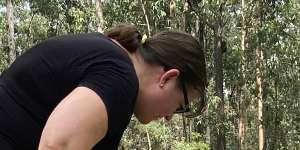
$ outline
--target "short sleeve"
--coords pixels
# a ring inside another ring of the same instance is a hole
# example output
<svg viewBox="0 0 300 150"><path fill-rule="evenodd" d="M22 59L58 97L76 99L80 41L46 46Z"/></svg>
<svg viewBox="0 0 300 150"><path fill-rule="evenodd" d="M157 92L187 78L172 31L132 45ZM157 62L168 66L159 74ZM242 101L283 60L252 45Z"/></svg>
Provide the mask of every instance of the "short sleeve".
<svg viewBox="0 0 300 150"><path fill-rule="evenodd" d="M108 129L107 136L110 136L119 134L123 134L124 131L129 122L132 115L136 97L138 89L138 82L132 63L125 60L119 59L113 59L105 59L98 62L93 63L88 66L80 83L79 86L83 86L89 88L94 91L100 96L104 103L106 107L108 115Z"/></svg>

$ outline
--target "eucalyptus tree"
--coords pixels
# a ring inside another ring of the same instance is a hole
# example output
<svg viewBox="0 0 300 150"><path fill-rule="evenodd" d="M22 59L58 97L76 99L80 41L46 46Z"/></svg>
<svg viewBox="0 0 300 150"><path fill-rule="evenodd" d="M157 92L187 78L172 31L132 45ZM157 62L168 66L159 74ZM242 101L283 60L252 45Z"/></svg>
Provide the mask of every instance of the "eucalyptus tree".
<svg viewBox="0 0 300 150"><path fill-rule="evenodd" d="M6 0L6 12L7 16L8 32L9 33L8 36L9 54L9 63L12 63L16 58L16 50L15 45L14 28L15 20L14 15L14 11L13 2L10 0Z"/></svg>

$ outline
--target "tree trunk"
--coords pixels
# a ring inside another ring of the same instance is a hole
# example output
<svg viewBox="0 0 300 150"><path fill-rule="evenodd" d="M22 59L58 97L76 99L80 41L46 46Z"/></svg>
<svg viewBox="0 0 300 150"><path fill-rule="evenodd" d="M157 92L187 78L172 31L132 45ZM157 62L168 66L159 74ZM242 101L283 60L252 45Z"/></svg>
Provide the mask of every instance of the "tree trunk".
<svg viewBox="0 0 300 150"><path fill-rule="evenodd" d="M205 48L205 24L201 18L202 17L197 16L196 19L197 17L196 24L196 30L198 31L196 31L198 35L198 38L201 49L205 50L203 51L207 50Z"/></svg>
<svg viewBox="0 0 300 150"><path fill-rule="evenodd" d="M93 0L84 0L84 1L87 6L90 6L92 1Z"/></svg>
<svg viewBox="0 0 300 150"><path fill-rule="evenodd" d="M244 149L244 145L245 132L246 114L246 110L247 106L245 104L246 99L245 92L246 88L245 83L242 83L240 91L239 89L238 94L239 95L241 96L238 96L239 106L238 113L238 145L238 150L240 150ZM245 74L243 70L242 72L243 76ZM244 79L242 79L242 82L243 82Z"/></svg>
<svg viewBox="0 0 300 150"><path fill-rule="evenodd" d="M259 129L259 150L261 150L263 149L264 139L264 130L262 124L263 119L262 116L263 103L261 102L263 101L262 96L262 90L263 92L262 85L262 75L260 67L257 67L256 70L256 82L258 90L257 97L258 107L258 111ZM256 48L256 56L257 58L256 63L259 64L261 63L259 62L263 59L262 57L262 53L260 47Z"/></svg>
<svg viewBox="0 0 300 150"><path fill-rule="evenodd" d="M8 35L9 54L9 63L11 64L16 58L16 50L15 46L14 31L14 18L13 9L13 5L11 0L6 0L7 17L8 31L9 32Z"/></svg>
<svg viewBox="0 0 300 150"><path fill-rule="evenodd" d="M225 123L224 102L223 83L224 76L223 73L223 54L221 46L222 42L222 28L220 24L217 24L214 31L215 37L214 59L215 75L215 86L216 96L220 98L220 102L218 106L218 113L220 124L219 131L217 135L217 139L216 150L224 150L225 148L225 134L224 121Z"/></svg>
<svg viewBox="0 0 300 150"><path fill-rule="evenodd" d="M176 15L176 1L174 0L170 0L169 6L170 12L170 23L169 24L171 29L176 29L176 17L175 19Z"/></svg>
<svg viewBox="0 0 300 150"><path fill-rule="evenodd" d="M187 120L188 122L189 131L188 129L189 132L188 133L188 142L191 142L192 129L193 121L189 119Z"/></svg>
<svg viewBox="0 0 300 150"><path fill-rule="evenodd" d="M261 66L261 60L263 59L262 52L259 46L258 48L257 46L256 51L256 62L258 66L256 69L256 81L258 93L257 94L258 112L259 130L259 150L261 150L263 149L264 139L264 130L262 124L263 119L262 116L263 105L262 100L263 102L262 93L263 92L262 85L262 76L261 69L260 64Z"/></svg>
<svg viewBox="0 0 300 150"><path fill-rule="evenodd" d="M206 143L211 143L211 131L210 126L207 126L206 131L206 135L205 139Z"/></svg>
<svg viewBox="0 0 300 150"><path fill-rule="evenodd" d="M246 30L244 12L245 4L245 0L242 0L242 13L241 11L242 18L242 22L241 41L241 48L242 52L241 61L241 74L242 72L241 79L241 86L240 84L241 90L239 90L241 96L239 98L239 111L238 130L238 140L239 138L238 149L240 150L244 149L243 146L244 139L245 135L245 110L246 108L245 103L246 99L245 92L246 88L245 79L246 78L245 75L246 70L245 65L245 42Z"/></svg>
<svg viewBox="0 0 300 150"><path fill-rule="evenodd" d="M188 10L189 6L187 0L182 0L182 2L183 8L182 13L183 11L182 16L180 29L181 31L185 31L187 32L188 23L190 20L188 18L188 12L189 14Z"/></svg>
<svg viewBox="0 0 300 150"><path fill-rule="evenodd" d="M263 120L262 116L263 106L263 94L262 96L263 90L263 85L262 80L263 82L262 75L262 64L264 57L263 59L263 54L261 46L261 38L259 34L257 34L257 45L255 50L256 58L256 76L257 94L257 100L258 106L257 110L258 114L258 136L259 150L263 150L264 140L264 130L262 124ZM262 6L261 1L257 1L256 3L257 7L257 14L258 12L257 19L257 30L259 33L259 31L262 27Z"/></svg>
<svg viewBox="0 0 300 150"><path fill-rule="evenodd" d="M96 22L97 28L97 32L103 32L104 27L104 23L103 10L103 5L101 0L95 0L96 6L96 16L97 24Z"/></svg>
<svg viewBox="0 0 300 150"><path fill-rule="evenodd" d="M185 139L186 143L188 139L187 135L186 124L186 122L185 117L182 115L183 128L183 132Z"/></svg>
<svg viewBox="0 0 300 150"><path fill-rule="evenodd" d="M148 150L152 150L151 146L151 142L149 132L147 128L146 129L147 138L148 146Z"/></svg>
<svg viewBox="0 0 300 150"><path fill-rule="evenodd" d="M148 33L149 38L151 35L151 30L149 21L148 17L144 4L143 0L140 0L140 4L143 12L147 27Z"/></svg>

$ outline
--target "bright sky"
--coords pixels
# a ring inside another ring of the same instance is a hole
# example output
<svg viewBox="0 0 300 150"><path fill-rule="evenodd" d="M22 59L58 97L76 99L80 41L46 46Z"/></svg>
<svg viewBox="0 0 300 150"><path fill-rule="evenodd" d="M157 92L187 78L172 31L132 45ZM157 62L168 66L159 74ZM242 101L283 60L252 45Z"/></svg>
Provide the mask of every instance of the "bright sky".
<svg viewBox="0 0 300 150"><path fill-rule="evenodd" d="M6 12L6 7L0 6L0 12Z"/></svg>

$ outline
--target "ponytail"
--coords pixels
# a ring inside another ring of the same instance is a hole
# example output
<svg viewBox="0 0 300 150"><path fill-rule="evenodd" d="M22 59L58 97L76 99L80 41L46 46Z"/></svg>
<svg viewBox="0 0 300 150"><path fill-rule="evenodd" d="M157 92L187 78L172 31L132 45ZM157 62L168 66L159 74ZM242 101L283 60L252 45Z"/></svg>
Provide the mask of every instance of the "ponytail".
<svg viewBox="0 0 300 150"><path fill-rule="evenodd" d="M137 51L137 50L141 45L141 39L142 39L140 34L135 26L130 24L121 24L112 28L105 32L103 33L107 36L119 42L128 52L133 53Z"/></svg>

